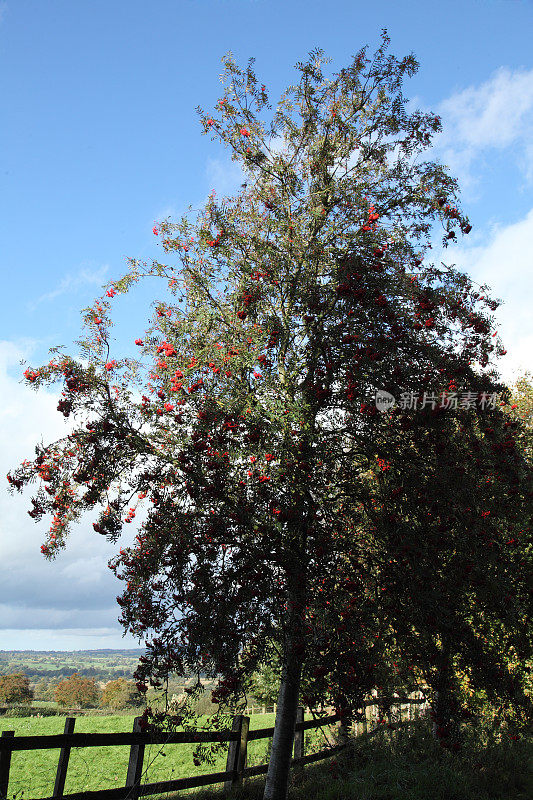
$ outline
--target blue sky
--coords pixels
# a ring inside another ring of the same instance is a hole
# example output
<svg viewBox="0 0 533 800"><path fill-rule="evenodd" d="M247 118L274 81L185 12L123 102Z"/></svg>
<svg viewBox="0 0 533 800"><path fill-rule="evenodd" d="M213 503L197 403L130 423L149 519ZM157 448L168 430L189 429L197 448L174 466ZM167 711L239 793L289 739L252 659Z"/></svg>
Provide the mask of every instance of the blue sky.
<svg viewBox="0 0 533 800"><path fill-rule="evenodd" d="M391 40L389 52L401 58L413 51L421 67L402 87L410 107L440 114L444 127L430 155L448 166L462 187L462 205L474 229L441 258L462 267L479 283L488 283L504 304L499 311L500 333L508 351L499 368L509 383L524 369L533 370L533 335L530 317L533 297L533 0L448 0L444 3L400 2L241 0L32 0L0 2L0 207L0 258L4 303L0 326L0 476L32 453L37 440L52 441L64 432L63 417L56 412L56 392L33 393L20 383L22 357L35 367L46 361L49 347L63 343L71 352L81 332L81 310L100 294L102 284L123 274L126 257L163 258L152 232L153 222L169 215L178 220L190 204L200 210L213 188L219 196L236 192L243 178L227 149L202 135L196 105L210 112L221 95L222 56L230 50L241 67L253 56L258 80L268 86L273 111L281 94L299 76L293 65L318 46L332 59L324 74L340 70L365 43L371 55L379 46L381 29L386 27ZM51 564L39 554L47 522L36 524L26 515L28 498L11 498L0 484L0 649L77 649L136 646L136 640L122 637L115 597L122 588L105 565L115 549L93 533L89 519L73 532L68 548ZM115 311L119 342L130 342L144 331L150 294L141 292L131 298L119 298Z"/></svg>

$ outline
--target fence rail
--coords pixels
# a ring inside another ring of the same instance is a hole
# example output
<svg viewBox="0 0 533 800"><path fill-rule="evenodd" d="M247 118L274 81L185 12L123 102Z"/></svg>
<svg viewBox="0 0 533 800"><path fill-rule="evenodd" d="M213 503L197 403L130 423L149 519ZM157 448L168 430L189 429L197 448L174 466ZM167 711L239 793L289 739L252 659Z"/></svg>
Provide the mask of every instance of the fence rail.
<svg viewBox="0 0 533 800"><path fill-rule="evenodd" d="M161 792L182 790L223 782L225 791L242 784L243 778L267 773L268 764L246 767L248 742L274 736L274 727L249 730L249 717L239 713L233 717L232 729L218 732L201 731L158 734L142 732L139 726L140 717L135 717L132 733L74 733L75 718L66 717L64 734L36 736L16 736L14 731L3 731L0 740L0 800L7 800L8 795L11 754L22 750L60 749L53 795L42 800L131 800ZM155 744L179 744L200 742L228 742L226 771L153 783L141 783L145 746ZM63 794L71 747L113 746L130 745L130 751L125 786L116 788ZM343 733L348 733L339 714L334 714L318 719L304 721L304 708L299 706L295 730L292 765L299 773L304 765L329 757L346 748L346 742L304 756L304 731L337 723ZM368 708L387 708L388 722L392 725L392 707L400 707L400 724L402 706L408 706L408 720L412 719L411 706L427 705L427 700L396 696L390 705L375 696L362 704L363 715L361 732L368 733Z"/></svg>

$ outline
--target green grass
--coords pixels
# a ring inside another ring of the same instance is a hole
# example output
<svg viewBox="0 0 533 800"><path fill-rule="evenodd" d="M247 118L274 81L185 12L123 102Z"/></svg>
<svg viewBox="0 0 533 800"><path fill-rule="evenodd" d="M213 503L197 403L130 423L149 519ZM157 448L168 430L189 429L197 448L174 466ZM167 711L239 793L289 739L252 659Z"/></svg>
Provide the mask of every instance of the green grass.
<svg viewBox="0 0 533 800"><path fill-rule="evenodd" d="M86 790L106 789L124 785L129 757L129 746L76 748L71 750L64 793ZM52 795L59 754L57 750L35 750L14 752L12 756L8 797L20 797L22 790L24 800ZM226 767L227 746L217 755L214 765L204 763L197 767L193 763L192 757L195 745L179 744L162 747L155 745L146 747L144 759L144 783L223 771ZM53 717L33 718L3 718L0 722L0 730L14 730L16 735L41 735L63 733L65 717ZM80 716L76 718L75 732L123 732L132 730L134 715L118 716L103 717ZM249 742L248 765L265 763L268 739L257 742ZM250 728L273 727L274 714L258 715L251 716Z"/></svg>
<svg viewBox="0 0 533 800"><path fill-rule="evenodd" d="M463 753L459 756L444 751L433 741L428 722L420 720L407 729L393 733L388 731L366 740L362 736L345 757L345 764L339 756L335 765L332 758L306 767L303 780L299 782L293 780L289 790L289 800L530 800L533 796L533 743L531 739L513 742L503 736L500 740L483 735L481 742L478 738L479 731L468 731ZM227 795L227 800L262 800L265 778L260 777L247 781L242 789ZM188 800L222 800L222 791L196 790ZM171 800L172 794L159 796Z"/></svg>
<svg viewBox="0 0 533 800"><path fill-rule="evenodd" d="M33 700L30 706L34 707L59 708L59 704L55 701L49 700Z"/></svg>
<svg viewBox="0 0 533 800"><path fill-rule="evenodd" d="M427 722L421 720L408 729L396 732L384 732L370 739L359 738L348 755L335 766L330 759L306 767L302 783L292 783L289 795L290 800L454 800L529 800L533 795L533 743L529 740L512 741L476 731L468 731L464 753L458 757L443 751L432 739ZM65 793L109 788L124 785L130 747L74 748L71 752ZM27 799L52 795L59 750L13 752L8 796ZM163 747L153 745L145 750L143 783L222 771L226 768L226 750L219 754L214 765L204 763L196 768L192 761L193 745L174 745ZM63 732L64 717L2 719L0 729L15 730L16 735L39 735ZM133 715L104 717L77 717L75 730L81 732L113 732L132 730ZM221 785L152 797L170 799L188 794L189 800L222 800ZM232 793L235 800L261 800L264 784L264 776L246 781L242 790ZM267 740L249 743L248 765L265 763ZM253 715L251 729L273 726L274 715ZM316 731L309 731L306 746L307 753L324 747Z"/></svg>

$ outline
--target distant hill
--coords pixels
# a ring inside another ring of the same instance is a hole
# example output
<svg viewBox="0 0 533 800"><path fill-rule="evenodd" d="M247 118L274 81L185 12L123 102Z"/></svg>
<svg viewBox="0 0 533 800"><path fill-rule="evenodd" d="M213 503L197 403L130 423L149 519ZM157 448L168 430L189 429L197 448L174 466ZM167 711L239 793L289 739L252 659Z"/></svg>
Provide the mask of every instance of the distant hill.
<svg viewBox="0 0 533 800"><path fill-rule="evenodd" d="M0 650L0 676L17 672L28 676L31 684L56 682L75 673L92 678L101 683L121 677L131 680L139 662L139 657L146 652L146 648L124 649L78 650L75 651ZM173 676L173 682L188 683L187 676ZM200 678L206 678L203 673Z"/></svg>
<svg viewBox="0 0 533 800"><path fill-rule="evenodd" d="M134 648L132 649L111 649L89 650L62 651L46 650L4 650L0 649L0 657L7 656L46 655L60 656L63 655L86 655L90 656L107 655L119 655L136 657L145 653L147 648Z"/></svg>
<svg viewBox="0 0 533 800"><path fill-rule="evenodd" d="M105 650L49 651L26 650L0 651L0 675L18 672L25 674L34 682L62 679L76 672L86 677L91 677L98 681L104 682L121 677L132 679L141 655L147 651L144 647L135 649Z"/></svg>

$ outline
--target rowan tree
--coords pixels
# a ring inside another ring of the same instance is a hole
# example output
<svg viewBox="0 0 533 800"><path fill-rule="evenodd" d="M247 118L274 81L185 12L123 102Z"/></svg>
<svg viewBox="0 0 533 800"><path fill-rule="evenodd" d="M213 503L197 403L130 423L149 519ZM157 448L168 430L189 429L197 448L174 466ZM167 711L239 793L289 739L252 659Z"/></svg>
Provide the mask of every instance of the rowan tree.
<svg viewBox="0 0 533 800"><path fill-rule="evenodd" d="M366 521L375 459L391 460L396 444L388 414L378 413L373 396L378 388L399 397L404 392L439 392L457 384L481 402L485 394L504 391L492 362L504 350L492 335L495 300L474 290L470 279L452 266L425 264L433 224L442 224L444 245L471 227L458 206L458 184L439 163L418 160L442 124L434 114L406 113L401 81L418 70L413 54L401 60L385 55L389 40L384 30L381 45L371 60L363 47L349 66L328 80L322 73L323 51L313 50L307 62L296 64L301 80L282 96L268 131L258 115L269 107L266 86L259 87L251 63L241 71L230 54L224 58L224 93L211 116L198 109L203 128L229 147L248 175L242 193L217 203L214 193L195 220L164 221L154 227L169 263L130 261L128 273L108 286L107 293L84 314L87 333L76 359L55 348L50 364L24 372L30 385L64 381L59 411L80 421L68 438L36 449L36 457L8 476L13 489L40 479L30 516L54 515L43 553L50 559L64 545L68 530L85 510L103 508L93 528L114 542L146 499L148 512L133 546L122 549L111 565L126 587L119 599L124 627L147 644L137 672L138 689L160 685L169 672L201 672L220 679L213 699L232 708L242 699L247 677L265 661L267 643L275 642L282 669L274 735L264 799L286 798L300 681L323 702L331 702L345 715L358 706L376 674L353 665L352 681L324 686L316 672L329 667L333 643L340 654L361 646L349 627L331 618L329 609L354 599L354 614L367 621L370 639L379 623L364 592L369 551L381 546L369 524L358 537L355 529ZM151 326L138 340L139 359L111 357L111 299L146 277L159 277L169 294L157 299ZM383 652L382 644L365 643L360 653ZM348 579L339 587L335 571L343 569ZM349 505L351 529L341 508ZM186 704L179 719L189 720Z"/></svg>

